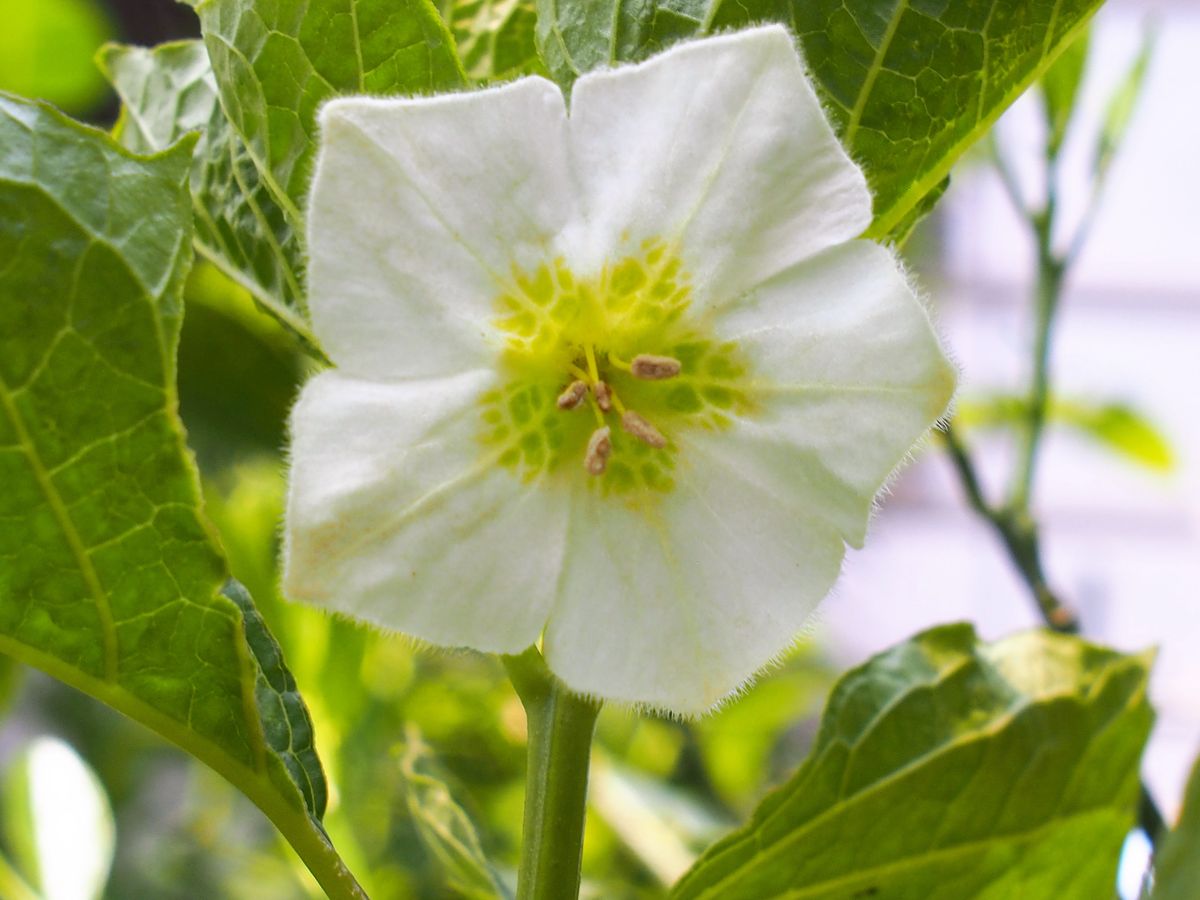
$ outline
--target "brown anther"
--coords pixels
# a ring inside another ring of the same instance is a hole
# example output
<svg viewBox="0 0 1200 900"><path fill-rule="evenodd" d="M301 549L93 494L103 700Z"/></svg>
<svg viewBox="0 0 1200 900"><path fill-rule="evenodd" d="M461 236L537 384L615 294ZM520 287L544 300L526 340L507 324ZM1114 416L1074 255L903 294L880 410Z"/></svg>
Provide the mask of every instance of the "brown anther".
<svg viewBox="0 0 1200 900"><path fill-rule="evenodd" d="M584 462L584 466L587 472L594 476L602 475L606 469L608 459L612 451L611 434L609 426L602 426L594 431L589 440Z"/></svg>
<svg viewBox="0 0 1200 900"><path fill-rule="evenodd" d="M558 397L556 403L557 407L561 410L573 410L580 406L586 397L588 390L587 384L581 380L574 380Z"/></svg>
<svg viewBox="0 0 1200 900"><path fill-rule="evenodd" d="M661 449L667 447L667 440L657 429L638 413L626 410L621 419L622 428L628 433L644 443L656 449Z"/></svg>
<svg viewBox="0 0 1200 900"><path fill-rule="evenodd" d="M595 396L596 402L601 411L606 413L612 410L612 390L606 382L602 381L597 381L592 388Z"/></svg>
<svg viewBox="0 0 1200 900"><path fill-rule="evenodd" d="M629 366L634 377L645 380L665 380L679 375L682 369L682 365L680 361L671 357L647 354L636 355Z"/></svg>

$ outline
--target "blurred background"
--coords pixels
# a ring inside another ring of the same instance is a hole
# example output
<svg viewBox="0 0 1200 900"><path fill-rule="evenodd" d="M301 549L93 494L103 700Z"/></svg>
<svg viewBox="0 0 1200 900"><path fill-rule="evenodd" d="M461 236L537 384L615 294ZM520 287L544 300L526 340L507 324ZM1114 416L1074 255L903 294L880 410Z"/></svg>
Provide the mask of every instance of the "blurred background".
<svg viewBox="0 0 1200 900"><path fill-rule="evenodd" d="M1200 11L1191 0L1111 0L1094 24L1079 111L1067 136L1060 176L1064 230L1071 231L1088 206L1094 149L1115 92L1154 29L1144 86L1067 287L1052 357L1056 404L1033 496L1050 580L1079 615L1086 635L1128 649L1161 648L1151 690L1159 717L1144 764L1144 776L1167 814L1174 815L1200 736L1200 255L1197 83ZM315 718L318 743L334 787L327 824L336 843L376 899L445 896L412 814L426 775L436 776L480 827L483 846L502 868L514 864L521 817L524 763L524 714L496 662L476 655L415 653L401 638L383 638L284 603L275 590L276 528L281 514L286 413L307 366L287 337L215 270L199 266L191 278L180 358L181 410L204 475L208 507L233 564L279 639ZM585 860L593 897L652 896L686 867L692 854L740 818L802 759L835 674L930 624L968 618L990 639L1041 621L991 530L969 508L939 444L933 441L894 484L862 551L853 552L811 639L736 704L699 722L685 724L606 710L601 719ZM26 900L29 883L47 900L320 897L314 883L254 808L216 776L132 723L65 687L0 659L0 897ZM944 201L908 245L908 256L963 370L962 409L976 425L964 429L992 497L1001 497L1015 443L994 411L1027 388L1035 247L983 149L959 166ZM47 99L77 117L108 128L119 110L91 58L104 41L151 44L198 33L192 10L168 0L0 0L0 90ZM1039 97L1030 93L997 126L997 147L1031 201L1043 190L1045 127Z"/></svg>

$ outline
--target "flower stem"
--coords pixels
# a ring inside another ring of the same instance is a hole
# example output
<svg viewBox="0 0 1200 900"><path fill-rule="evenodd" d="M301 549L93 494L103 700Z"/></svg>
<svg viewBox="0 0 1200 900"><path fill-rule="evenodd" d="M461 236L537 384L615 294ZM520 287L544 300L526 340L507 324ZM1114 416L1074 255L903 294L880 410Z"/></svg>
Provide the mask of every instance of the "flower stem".
<svg viewBox="0 0 1200 900"><path fill-rule="evenodd" d="M504 664L526 711L528 726L528 758L522 847L518 875L517 900L576 900L581 882L581 861L591 743L601 702L574 695L552 675L536 647L531 647L519 656L503 656Z"/></svg>

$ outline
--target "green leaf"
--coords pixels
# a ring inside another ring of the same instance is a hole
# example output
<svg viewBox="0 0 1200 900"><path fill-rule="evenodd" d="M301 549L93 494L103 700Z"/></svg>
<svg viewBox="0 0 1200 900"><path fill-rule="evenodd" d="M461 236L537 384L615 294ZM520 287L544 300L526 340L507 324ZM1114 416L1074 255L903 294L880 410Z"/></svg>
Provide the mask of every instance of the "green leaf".
<svg viewBox="0 0 1200 900"><path fill-rule="evenodd" d="M0 485L0 650L75 687L152 728L225 776L264 810L334 898L360 896L319 825L325 790L304 708L265 630L237 585L227 583L226 566L200 510L198 479L175 412L175 354L180 325L182 283L191 261L191 210L186 188L193 138L157 156L140 157L44 106L0 97Z"/></svg>
<svg viewBox="0 0 1200 900"><path fill-rule="evenodd" d="M83 113L93 109L105 96L104 80L89 62L93 49L111 36L112 26L99 3L94 0L37 0L33 2L4 3L3 8L3 26L0 30L0 90L48 101L73 112Z"/></svg>
<svg viewBox="0 0 1200 900"><path fill-rule="evenodd" d="M1155 866L1155 884L1152 896L1155 900L1194 900L1200 880L1200 758L1193 769L1189 780L1179 821L1169 835L1157 858Z"/></svg>
<svg viewBox="0 0 1200 900"><path fill-rule="evenodd" d="M123 101L122 115L113 133L122 145L137 153L161 152L191 131L199 134L190 181L195 220L194 242L197 252L249 291L261 308L279 320L316 356L316 342L304 321L306 312L301 282L301 252L297 232L262 181L249 155L222 112L206 49L200 41L184 41L148 48L110 45L102 49L96 60Z"/></svg>
<svg viewBox="0 0 1200 900"><path fill-rule="evenodd" d="M475 81L495 81L543 71L535 41L536 14L533 0L440 0L441 11L454 36L463 65L468 75Z"/></svg>
<svg viewBox="0 0 1200 900"><path fill-rule="evenodd" d="M261 0L200 0L196 5L224 109L269 190L298 233L316 146L316 111L322 102L338 94L416 94L460 87L465 77L450 33L431 0L311 0L303 4Z"/></svg>
<svg viewBox="0 0 1200 900"><path fill-rule="evenodd" d="M1047 128L1047 148L1050 158L1057 157L1072 117L1087 62L1089 46L1089 34L1085 30L1079 37L1070 42L1054 64L1047 69L1040 82Z"/></svg>
<svg viewBox="0 0 1200 900"><path fill-rule="evenodd" d="M484 856L475 827L466 813L453 797L444 780L436 773L436 762L432 752L415 726L409 724L400 757L400 768L408 812L424 845L438 861L449 886L459 895L476 900L503 900L512 896Z"/></svg>
<svg viewBox="0 0 1200 900"><path fill-rule="evenodd" d="M787 24L800 40L810 70L844 145L864 168L875 197L875 218L867 235L894 238L908 226L913 210L943 183L956 159L988 130L1004 109L1045 71L1096 10L1103 0L959 0L955 2L915 3L910 0L652 0L630 4L617 0L539 0L538 42L550 72L566 87L581 73L595 67L645 57L681 38L771 21Z"/></svg>
<svg viewBox="0 0 1200 900"><path fill-rule="evenodd" d="M1079 400L1051 397L1047 417L1050 422L1073 430L1119 457L1156 471L1169 472L1175 465L1174 454L1169 441L1151 421L1133 407L1117 402L1096 403ZM975 400L962 401L955 417L965 427L990 428L1022 428L1028 419L1028 399L1003 393Z"/></svg>
<svg viewBox="0 0 1200 900"><path fill-rule="evenodd" d="M711 848L674 890L674 898L755 898L782 896L806 900L964 898L1049 897L1084 900L1112 895L1120 846L1133 821L1138 791L1138 759L1153 718L1145 697L1149 660L1144 656L1124 656L1071 637L1039 630L984 646L966 624L932 629L878 656L844 676L832 692L812 752L792 779L765 800L748 824Z"/></svg>
<svg viewBox="0 0 1200 900"><path fill-rule="evenodd" d="M1138 54L1111 97L1107 106L1094 159L1094 170L1098 179L1103 179L1123 140L1137 105L1153 53L1156 38L1153 30L1147 29Z"/></svg>

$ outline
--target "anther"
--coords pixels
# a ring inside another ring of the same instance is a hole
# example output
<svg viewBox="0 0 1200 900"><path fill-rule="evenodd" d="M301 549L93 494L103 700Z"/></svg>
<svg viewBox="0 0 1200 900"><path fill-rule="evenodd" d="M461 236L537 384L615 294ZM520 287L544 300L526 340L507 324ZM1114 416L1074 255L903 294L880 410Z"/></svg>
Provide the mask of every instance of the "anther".
<svg viewBox="0 0 1200 900"><path fill-rule="evenodd" d="M612 451L611 434L609 426L604 426L595 430L589 440L584 462L584 466L587 472L594 476L602 475L606 469L608 459Z"/></svg>
<svg viewBox="0 0 1200 900"><path fill-rule="evenodd" d="M606 413L612 410L612 390L606 382L602 381L597 381L593 386L593 390L597 404L601 411Z"/></svg>
<svg viewBox="0 0 1200 900"><path fill-rule="evenodd" d="M556 403L557 407L561 410L573 410L580 406L586 397L588 390L587 384L582 380L574 380L558 397Z"/></svg>
<svg viewBox="0 0 1200 900"><path fill-rule="evenodd" d="M631 435L646 444L657 449L661 449L667 447L667 440L657 429L644 418L636 412L629 410L624 413L621 418L621 423L624 430Z"/></svg>
<svg viewBox="0 0 1200 900"><path fill-rule="evenodd" d="M636 355L630 364L631 373L636 377L645 380L663 380L675 377L681 373L682 365L680 361L671 357L647 354Z"/></svg>

